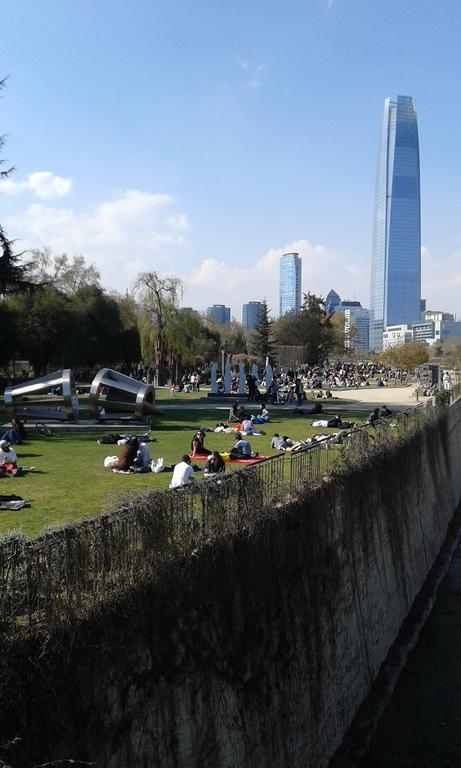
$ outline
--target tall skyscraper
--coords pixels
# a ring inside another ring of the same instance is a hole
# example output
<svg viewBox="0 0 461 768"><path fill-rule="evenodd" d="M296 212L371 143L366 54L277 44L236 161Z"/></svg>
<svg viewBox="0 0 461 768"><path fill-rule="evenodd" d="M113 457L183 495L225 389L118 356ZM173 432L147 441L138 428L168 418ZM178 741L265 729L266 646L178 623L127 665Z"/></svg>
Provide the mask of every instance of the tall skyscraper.
<svg viewBox="0 0 461 768"><path fill-rule="evenodd" d="M300 312L301 306L301 289L302 263L298 253L287 253L282 256L280 260L280 316L290 311Z"/></svg>
<svg viewBox="0 0 461 768"><path fill-rule="evenodd" d="M385 99L377 168L371 284L370 319L370 350L381 350L383 329L389 325L414 323L420 320L421 279L420 190L419 143L415 100L411 97L399 96Z"/></svg>

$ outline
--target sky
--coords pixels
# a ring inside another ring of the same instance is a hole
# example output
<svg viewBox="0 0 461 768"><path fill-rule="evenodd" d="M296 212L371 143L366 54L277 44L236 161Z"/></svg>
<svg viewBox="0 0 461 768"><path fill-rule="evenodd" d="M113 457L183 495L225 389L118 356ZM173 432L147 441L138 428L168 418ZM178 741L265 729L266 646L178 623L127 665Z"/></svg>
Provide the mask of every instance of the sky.
<svg viewBox="0 0 461 768"><path fill-rule="evenodd" d="M0 0L0 78L9 76L0 104L0 134L8 134L2 156L16 171L0 187L0 222L19 249L49 247L54 254L82 255L99 269L103 286L125 293L142 270L181 276L184 287L183 304L201 310L214 303L225 303L239 321L243 302L266 299L274 316L278 313L279 258L286 251L298 251L303 259L303 290L325 296L332 287L345 299L356 299L369 306L375 170L384 98L401 94L416 98L421 159L422 249L422 294L429 308L453 312L461 319L461 44L461 1L455 0L73 0Z"/></svg>

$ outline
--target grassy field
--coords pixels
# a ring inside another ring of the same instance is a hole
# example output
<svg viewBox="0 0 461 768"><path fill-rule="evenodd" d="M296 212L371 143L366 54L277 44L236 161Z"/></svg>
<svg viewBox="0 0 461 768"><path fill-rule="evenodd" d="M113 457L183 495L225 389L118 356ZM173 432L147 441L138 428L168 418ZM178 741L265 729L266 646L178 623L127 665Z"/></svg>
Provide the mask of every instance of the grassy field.
<svg viewBox="0 0 461 768"><path fill-rule="evenodd" d="M20 529L27 536L35 535L48 526L55 525L93 515L109 507L116 497L126 491L138 491L154 487L162 488L168 486L172 473L123 475L109 472L103 469L104 456L120 453L120 447L108 445L101 446L96 443L101 432L60 432L56 428L49 438L32 433L25 444L17 447L18 463L36 467L37 471L29 473L22 477L0 479L0 494L15 493L31 501L31 507L16 512L0 511L0 534ZM152 457L164 456L165 464L172 464L178 461L183 453L188 453L194 430L200 427L214 428L217 422L226 421L228 407L197 407L198 397L184 395L193 407L167 407L162 414L154 417L152 434L158 439L149 445ZM272 455L278 453L270 448L270 441L273 433L287 434L294 439L302 439L320 430L311 427L312 417L293 417L290 410L274 409L271 422L263 426L266 436L251 438L252 449L260 453ZM232 436L224 433L207 433L205 444L211 450L229 450L233 443ZM341 407L342 419L363 422L369 411L350 411ZM330 415L335 412L335 406L328 403ZM242 468L237 464L228 466L232 470ZM113 427L107 425L107 432L113 431Z"/></svg>

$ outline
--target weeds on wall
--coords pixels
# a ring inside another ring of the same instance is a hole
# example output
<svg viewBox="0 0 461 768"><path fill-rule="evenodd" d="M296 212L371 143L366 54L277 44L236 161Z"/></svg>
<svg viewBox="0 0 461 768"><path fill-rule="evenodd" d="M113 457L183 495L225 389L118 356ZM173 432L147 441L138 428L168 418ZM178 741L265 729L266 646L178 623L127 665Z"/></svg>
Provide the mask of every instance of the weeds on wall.
<svg viewBox="0 0 461 768"><path fill-rule="evenodd" d="M19 638L52 630L100 611L103 605L122 599L143 582L152 583L159 579L165 568L181 567L181 563L201 548L215 541L254 533L293 498L315 493L318 486L348 472L355 472L405 441L409 446L414 437L446 417L447 409L419 408L392 422L379 424L374 428L352 431L340 446L318 447L289 458L282 455L244 470L205 481L198 481L185 488L127 496L112 509L93 518L50 530L31 541L17 534L0 539L0 630L5 638Z"/></svg>

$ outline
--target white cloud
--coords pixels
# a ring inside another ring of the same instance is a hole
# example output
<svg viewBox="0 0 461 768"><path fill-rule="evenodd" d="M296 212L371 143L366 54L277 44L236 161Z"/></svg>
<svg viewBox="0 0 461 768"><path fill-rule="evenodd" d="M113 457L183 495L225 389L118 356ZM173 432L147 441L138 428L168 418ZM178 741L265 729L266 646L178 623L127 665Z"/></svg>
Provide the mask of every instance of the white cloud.
<svg viewBox="0 0 461 768"><path fill-rule="evenodd" d="M421 250L422 266L422 295L426 300L428 309L445 311L456 313L460 319L461 306L460 301L461 271L461 250L457 249L447 255L445 254L435 255L424 245Z"/></svg>
<svg viewBox="0 0 461 768"><path fill-rule="evenodd" d="M72 179L59 176L54 174L50 171L39 171L29 174L26 180L22 181L16 181L12 179L7 179L0 181L0 194L11 195L15 195L24 192L31 192L38 197L42 199L48 199L67 195L70 191L72 184Z"/></svg>
<svg viewBox="0 0 461 768"><path fill-rule="evenodd" d="M157 270L167 272L173 271L174 253L186 243L184 234L188 227L187 216L174 210L174 200L170 195L128 190L118 195L115 199L87 208L80 212L70 208L34 203L8 220L8 231L14 231L16 238L21 240L21 249L48 246L56 253L81 254L101 271L102 285L122 291L130 286L139 271Z"/></svg>

